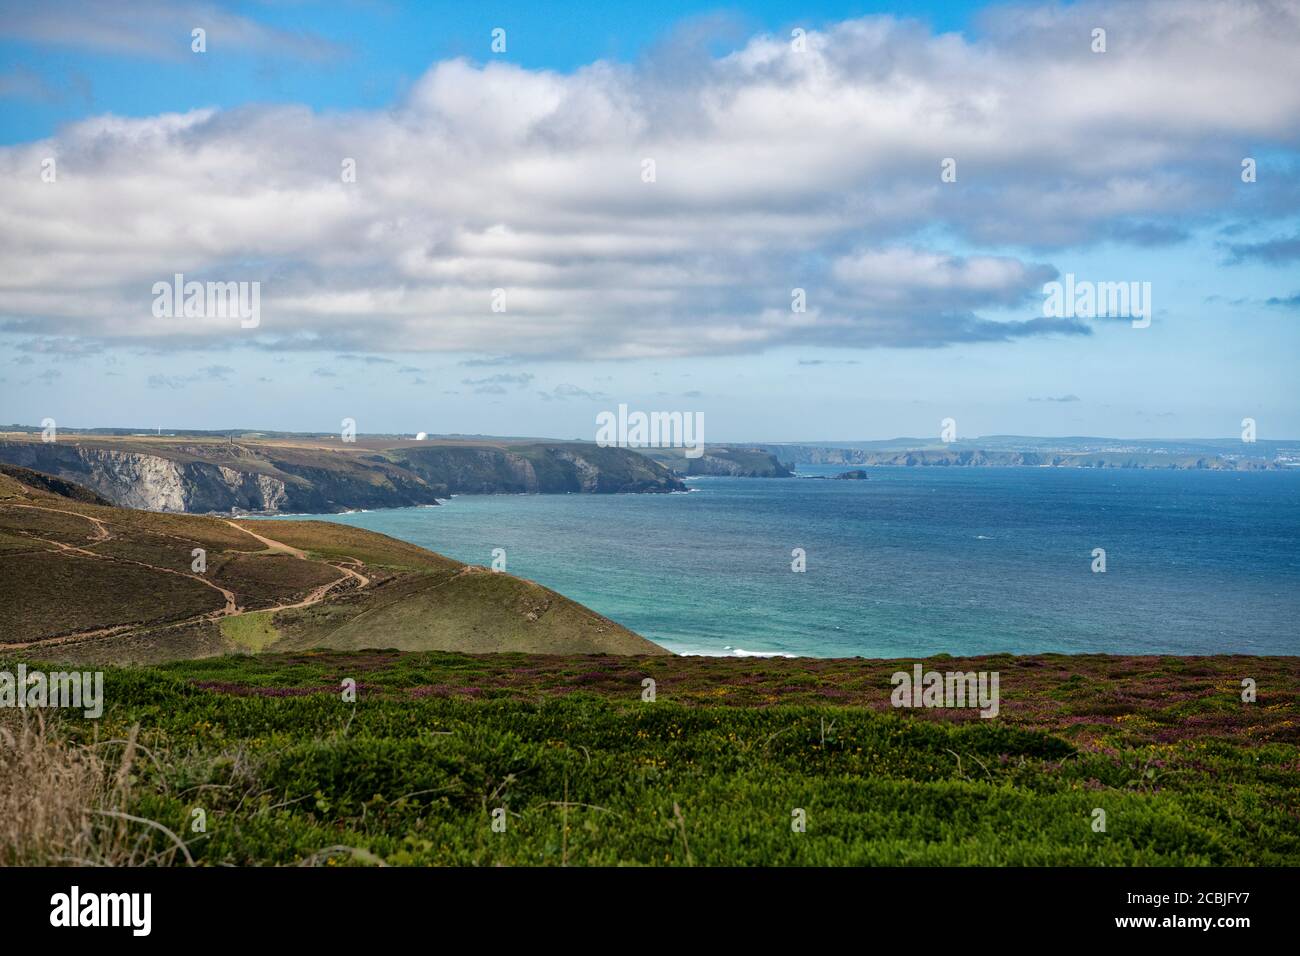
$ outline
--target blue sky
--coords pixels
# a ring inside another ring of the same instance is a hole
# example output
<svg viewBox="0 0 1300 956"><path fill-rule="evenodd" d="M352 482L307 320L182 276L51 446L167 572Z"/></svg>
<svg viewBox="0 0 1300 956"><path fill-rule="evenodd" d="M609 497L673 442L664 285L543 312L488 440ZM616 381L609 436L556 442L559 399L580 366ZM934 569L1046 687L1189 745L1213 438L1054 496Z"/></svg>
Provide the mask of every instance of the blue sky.
<svg viewBox="0 0 1300 956"><path fill-rule="evenodd" d="M274 44L232 53L219 63L155 51L155 56L123 55L103 41L97 48L70 25L71 38L61 42L38 42L0 32L0 59L8 72L35 78L36 96L7 98L0 120L0 143L18 143L53 134L62 123L107 111L136 117L208 106L228 108L254 102L303 103L320 110L379 109L399 98L434 61L459 57L485 59L485 39L495 27L506 27L508 59L528 68L568 71L600 59L633 61L676 32L700 30L700 42L714 54L738 48L755 33L821 25L862 16L903 11L943 32L964 29L980 5L940 0L905 4L831 2L800 4L796 12L785 3L708 4L686 0L658 0L651 4L622 3L370 2L329 3L231 3L223 8L288 34L313 36L334 47L317 58L298 59L278 55ZM190 46L189 29L172 30L179 52Z"/></svg>
<svg viewBox="0 0 1300 956"><path fill-rule="evenodd" d="M0 3L0 153L3 290L0 294L0 423L333 430L348 416L363 430L592 437L595 413L623 402L644 409L704 411L708 440L842 440L937 434L940 418L955 417L963 437L999 433L1182 437L1233 436L1248 415L1267 439L1300 436L1296 365L1300 295L1300 76L1294 63L1300 16L1292 5L1032 4L564 4L241 3L108 5L71 0L42 5ZM261 282L264 320L254 329L151 315L153 283L181 271L194 280ZM1148 329L1117 318L1044 318L1042 283L1069 274L1097 282L1150 282L1155 313ZM940 159L956 157L957 182L940 184ZM190 51L191 26L207 29L207 52ZM790 313L791 289L806 289L808 313ZM1094 26L1105 25L1109 49L1088 49ZM1259 180L1243 184L1238 164L1256 159ZM357 182L340 182L341 159L357 161ZM507 291L506 312L487 306L495 288ZM792 28L808 32L807 49L791 51ZM506 52L489 48L495 27L506 29ZM41 180L42 161L54 157L58 180Z"/></svg>

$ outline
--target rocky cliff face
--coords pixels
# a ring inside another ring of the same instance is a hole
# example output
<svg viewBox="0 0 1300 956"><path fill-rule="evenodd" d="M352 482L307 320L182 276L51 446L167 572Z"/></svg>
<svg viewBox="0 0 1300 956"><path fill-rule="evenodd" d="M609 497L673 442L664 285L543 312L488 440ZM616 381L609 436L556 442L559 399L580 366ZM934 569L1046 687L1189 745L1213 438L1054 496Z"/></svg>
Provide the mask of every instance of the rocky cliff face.
<svg viewBox="0 0 1300 956"><path fill-rule="evenodd" d="M686 490L684 485L664 468L630 450L575 444L541 444L505 447L463 447L453 446L407 447L386 451L385 459L408 471L447 494L520 493L648 493Z"/></svg>
<svg viewBox="0 0 1300 956"><path fill-rule="evenodd" d="M559 450L555 454L556 459L569 464L573 466L573 475L578 485L578 490L587 493L595 493L599 490L600 469L582 457L571 452Z"/></svg>
<svg viewBox="0 0 1300 956"><path fill-rule="evenodd" d="M531 463L519 455L497 448L435 446L388 452L381 460L391 461L419 478L445 496L452 494L538 493L544 490Z"/></svg>
<svg viewBox="0 0 1300 956"><path fill-rule="evenodd" d="M159 455L56 443L0 443L0 459L86 486L119 506L156 511L181 512L227 511L235 509L277 511L291 504L291 496L284 480L262 474L250 473L214 463L175 460Z"/></svg>
<svg viewBox="0 0 1300 956"><path fill-rule="evenodd" d="M763 449L725 446L708 446L705 453L697 458L688 458L681 449L669 448L639 448L638 452L679 474L691 477L702 476L753 477L755 478L790 477L794 474L776 456Z"/></svg>
<svg viewBox="0 0 1300 956"><path fill-rule="evenodd" d="M686 474L693 476L770 477L790 477L794 473L783 465L772 455L750 451L726 450L719 452L706 454L697 459L686 459Z"/></svg>
<svg viewBox="0 0 1300 956"><path fill-rule="evenodd" d="M0 461L28 468L88 487L117 505L145 510L175 512L334 512L354 509L430 505L453 494L657 492L683 490L685 486L660 466L626 450L546 443L514 447L449 445L365 451L254 444L83 441L61 438L56 442L0 441Z"/></svg>

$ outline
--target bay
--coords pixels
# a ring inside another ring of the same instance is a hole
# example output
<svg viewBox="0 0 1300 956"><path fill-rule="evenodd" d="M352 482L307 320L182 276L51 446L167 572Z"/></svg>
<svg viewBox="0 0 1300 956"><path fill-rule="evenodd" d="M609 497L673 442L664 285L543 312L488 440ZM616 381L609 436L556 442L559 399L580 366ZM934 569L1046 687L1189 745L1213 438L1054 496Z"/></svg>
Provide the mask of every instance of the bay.
<svg viewBox="0 0 1300 956"><path fill-rule="evenodd" d="M553 588L678 653L894 657L948 653L1297 654L1300 644L1300 474L1013 468L870 469L867 481L707 478L692 480L690 493L665 495L457 496L441 506L318 516L387 534L467 562L489 565L495 548L505 549L508 571ZM790 570L795 547L806 550L806 573ZM1092 572L1096 547L1106 550L1106 573ZM805 476L844 471L804 467Z"/></svg>

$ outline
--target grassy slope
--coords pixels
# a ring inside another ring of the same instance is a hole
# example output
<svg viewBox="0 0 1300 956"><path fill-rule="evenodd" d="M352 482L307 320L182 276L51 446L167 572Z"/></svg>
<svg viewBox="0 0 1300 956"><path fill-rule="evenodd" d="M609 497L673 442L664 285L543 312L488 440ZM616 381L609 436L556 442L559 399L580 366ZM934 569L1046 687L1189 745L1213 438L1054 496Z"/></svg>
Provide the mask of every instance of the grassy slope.
<svg viewBox="0 0 1300 956"><path fill-rule="evenodd" d="M908 662L420 655L371 652L210 659L107 674L108 709L97 730L100 739L125 737L133 724L158 761L140 760L130 811L182 832L201 863L386 862L397 864L1274 864L1300 864L1297 794L1300 766L1296 723L1300 662L1293 658L1128 658L1052 656L932 662L945 670L997 666L1002 672L1003 715L990 721L946 711L890 711L888 675ZM1237 694L1242 674L1259 680L1260 700L1244 705ZM345 703L337 689L345 677L358 681L359 703ZM194 806L207 812L206 835L185 828ZM60 731L87 740L87 722L64 717ZM492 832L490 812L498 806L508 810L506 833ZM658 680L658 701L641 701L641 680ZM793 810L807 811L807 833L791 832ZM1091 828L1098 807L1108 816L1104 834Z"/></svg>
<svg viewBox="0 0 1300 956"><path fill-rule="evenodd" d="M21 610L0 621L0 646L38 641L44 654L68 660L145 663L238 650L259 651L283 643L285 647L499 650L568 653L666 653L654 644L554 592L513 576L486 572L382 535L325 522L231 522L209 517L140 512L72 500L0 475L0 602ZM196 574L191 567L195 547L206 550L206 570ZM233 595L237 613L228 614L223 589ZM267 547L253 533L285 547Z"/></svg>

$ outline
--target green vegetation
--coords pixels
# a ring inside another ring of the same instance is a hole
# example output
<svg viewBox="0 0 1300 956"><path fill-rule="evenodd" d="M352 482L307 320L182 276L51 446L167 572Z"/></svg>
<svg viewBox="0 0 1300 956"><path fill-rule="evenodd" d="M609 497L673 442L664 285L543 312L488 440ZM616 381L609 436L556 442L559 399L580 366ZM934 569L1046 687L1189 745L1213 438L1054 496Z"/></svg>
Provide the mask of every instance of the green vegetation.
<svg viewBox="0 0 1300 956"><path fill-rule="evenodd" d="M1142 663L1124 658L1015 658L1003 677L1003 717L988 722L943 711L892 712L886 704L890 661L760 661L762 680L799 688L780 703L704 703L755 663L672 658L571 658L372 652L228 657L106 673L106 712L99 724L60 715L56 732L63 747L136 737L141 748L125 812L158 822L183 837L198 864L614 864L683 865L765 864L1294 865L1300 862L1300 829L1296 825L1300 756L1294 721L1300 669L1295 659L1261 659L1260 700L1247 706L1225 680L1246 658L1152 659L1184 727L1202 730L1168 735L1113 711L1116 699L1144 682ZM852 674L868 682L873 706L803 703L821 687L848 682ZM185 862L166 835L140 826L139 836L161 860ZM658 701L642 702L641 679L658 680ZM346 677L358 684L357 703L345 701L338 688ZM791 832L792 812L806 811L806 833ZM492 810L506 810L505 833L492 830ZM190 829L195 808L206 813L206 833ZM1092 829L1097 808L1106 811L1106 832ZM989 661L951 661L955 669Z"/></svg>
<svg viewBox="0 0 1300 956"><path fill-rule="evenodd" d="M273 625L270 612L255 612L221 619L220 628L223 635L237 646L255 652L260 652L265 650L278 640L280 634Z"/></svg>

